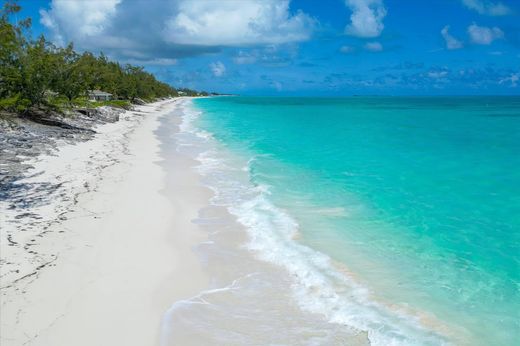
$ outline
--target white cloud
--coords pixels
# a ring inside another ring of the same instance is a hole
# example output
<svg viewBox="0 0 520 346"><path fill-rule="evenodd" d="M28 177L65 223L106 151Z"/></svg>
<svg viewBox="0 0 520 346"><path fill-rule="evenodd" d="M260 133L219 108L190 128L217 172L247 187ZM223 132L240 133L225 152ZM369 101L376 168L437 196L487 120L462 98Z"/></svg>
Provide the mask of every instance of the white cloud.
<svg viewBox="0 0 520 346"><path fill-rule="evenodd" d="M237 57L236 55L233 59L233 62L236 64L252 64L256 62L257 60L257 54L253 54L242 51L239 51Z"/></svg>
<svg viewBox="0 0 520 346"><path fill-rule="evenodd" d="M315 22L312 18L300 11L292 15L289 10L289 0L252 0L230 1L196 0L198 1L182 0L178 5L178 12L167 21L163 34L165 40L172 43L208 46L217 46L221 45L232 46L263 44L278 44L282 43L304 41L310 38Z"/></svg>
<svg viewBox="0 0 520 346"><path fill-rule="evenodd" d="M510 8L501 2L496 2L485 0L462 0L463 4L468 8L476 11L481 14L485 15L496 16L501 16L511 14L512 12Z"/></svg>
<svg viewBox="0 0 520 346"><path fill-rule="evenodd" d="M383 50L383 47L381 43L377 42L369 42L364 45L364 47L365 49L372 52L379 52Z"/></svg>
<svg viewBox="0 0 520 346"><path fill-rule="evenodd" d="M59 0L52 0L51 7L49 10L40 9L40 23L52 31L58 44L65 44L64 40L69 37L80 38L87 36L95 36L101 34L110 23L110 21L116 13L116 7L122 0L99 0L81 1Z"/></svg>
<svg viewBox="0 0 520 346"><path fill-rule="evenodd" d="M375 37L379 36L384 28L383 20L387 13L382 0L345 0L346 4L352 12L350 18L351 22L345 29L345 33L353 36L362 37Z"/></svg>
<svg viewBox="0 0 520 346"><path fill-rule="evenodd" d="M452 50L459 49L463 47L463 43L451 35L449 33L449 25L447 25L441 30L441 34L444 39L446 43L446 47L448 50Z"/></svg>
<svg viewBox="0 0 520 346"><path fill-rule="evenodd" d="M474 23L469 26L467 30L471 40L474 43L483 45L487 45L491 44L494 40L503 38L504 34L502 30L497 27L489 28L490 27L479 26Z"/></svg>
<svg viewBox="0 0 520 346"><path fill-rule="evenodd" d="M509 76L504 78L499 81L499 84L503 84L509 82L511 87L517 87L520 79L520 73L514 73Z"/></svg>
<svg viewBox="0 0 520 346"><path fill-rule="evenodd" d="M446 71L431 71L427 74L429 78L436 79L440 79L447 76L448 74L448 72Z"/></svg>
<svg viewBox="0 0 520 346"><path fill-rule="evenodd" d="M164 59L173 59L207 53L214 53L226 46L249 46L273 44L277 45L303 41L310 38L317 21L301 11L290 10L290 0L237 0L231 1L199 0L50 0L47 8L40 10L40 21L50 31L53 42L62 45L72 40L78 50L103 51L113 58L124 60L133 59L143 60ZM170 64L166 60L155 63Z"/></svg>
<svg viewBox="0 0 520 346"><path fill-rule="evenodd" d="M222 62L218 61L210 64L210 68L212 72L215 77L219 77L223 76L226 70L226 69L225 65Z"/></svg>
<svg viewBox="0 0 520 346"><path fill-rule="evenodd" d="M345 46L340 47L340 52L346 54L351 53L355 51L355 48L354 47L345 45Z"/></svg>

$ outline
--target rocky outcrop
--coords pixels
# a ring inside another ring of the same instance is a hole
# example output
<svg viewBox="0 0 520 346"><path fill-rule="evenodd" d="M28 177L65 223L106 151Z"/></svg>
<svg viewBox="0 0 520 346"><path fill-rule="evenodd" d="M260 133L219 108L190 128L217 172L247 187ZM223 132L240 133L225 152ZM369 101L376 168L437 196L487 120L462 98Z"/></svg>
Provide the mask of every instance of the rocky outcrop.
<svg viewBox="0 0 520 346"><path fill-rule="evenodd" d="M139 105L143 105L147 103L143 100L139 98L135 98L132 102L134 104Z"/></svg>
<svg viewBox="0 0 520 346"><path fill-rule="evenodd" d="M15 180L26 170L30 167L26 162L32 157L50 153L56 148L58 140L72 143L91 139L96 132L93 127L105 123L112 123L118 121L121 114L124 110L111 107L100 107L86 112L73 111L62 115L34 112L29 115L18 117L0 117L0 200L8 196Z"/></svg>

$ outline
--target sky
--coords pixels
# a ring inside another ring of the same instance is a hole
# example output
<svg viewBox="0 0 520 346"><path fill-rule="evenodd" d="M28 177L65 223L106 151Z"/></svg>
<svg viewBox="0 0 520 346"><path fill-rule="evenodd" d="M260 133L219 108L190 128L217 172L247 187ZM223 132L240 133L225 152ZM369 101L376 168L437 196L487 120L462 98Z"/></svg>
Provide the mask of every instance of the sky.
<svg viewBox="0 0 520 346"><path fill-rule="evenodd" d="M103 52L116 61L143 66L159 79L177 87L187 87L201 90L248 95L310 95L323 96L362 95L520 95L520 0L216 0L21 0L23 11L19 16L33 18L32 35L42 34L59 46L72 41L78 51Z"/></svg>

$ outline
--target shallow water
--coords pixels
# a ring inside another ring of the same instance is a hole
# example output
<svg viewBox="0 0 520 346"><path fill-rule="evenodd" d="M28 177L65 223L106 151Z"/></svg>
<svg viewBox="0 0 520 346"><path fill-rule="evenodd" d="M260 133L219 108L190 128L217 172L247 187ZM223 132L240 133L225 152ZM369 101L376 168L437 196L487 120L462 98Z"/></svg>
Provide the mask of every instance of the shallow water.
<svg viewBox="0 0 520 346"><path fill-rule="evenodd" d="M210 280L209 288L192 297L174 303L163 318L161 345L342 345L364 346L369 344L366 332L343 325L332 324L322 315L302 311L292 296L293 279L282 268L256 259L244 245L248 242L247 232L228 211L229 205L225 198L235 187L247 194L255 195L254 188L248 182L248 172L223 164L239 158L228 156L222 161L209 159L208 155L214 153L215 143L191 125L197 114L191 107L182 109L185 103L174 114L185 113L178 133L178 119L165 117L162 122L161 130L164 156L173 150L192 158L199 158L200 165L194 168L200 173L202 183L214 191L215 196L193 221L208 233L208 239L193 250L199 255Z"/></svg>
<svg viewBox="0 0 520 346"><path fill-rule="evenodd" d="M301 310L319 315L330 325L366 331L372 344L489 344L514 345L520 337L520 254L520 97L418 98L339 98L335 99L226 97L195 100L181 128L187 149L197 141L205 144L191 152L201 163L198 169L205 183L217 193L211 204L223 207L236 217L249 234L243 244L257 258L283 269L291 281L288 295Z"/></svg>

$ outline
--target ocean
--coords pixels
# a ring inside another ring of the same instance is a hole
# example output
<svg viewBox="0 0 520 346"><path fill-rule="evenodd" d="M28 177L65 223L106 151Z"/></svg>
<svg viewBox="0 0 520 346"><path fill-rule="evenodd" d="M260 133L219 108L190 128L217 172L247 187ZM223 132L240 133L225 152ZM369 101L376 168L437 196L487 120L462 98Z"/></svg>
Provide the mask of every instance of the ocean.
<svg viewBox="0 0 520 346"><path fill-rule="evenodd" d="M205 142L195 154L200 164L197 168L207 186L215 192L212 204L228 209L248 233L240 246L260 260L282 269L289 279L287 299L293 300L300 310L320 317L327 324L366 332L372 345L518 345L520 338L520 97L480 97L356 97L334 98L213 97L192 100L180 129L193 137L183 139Z"/></svg>

